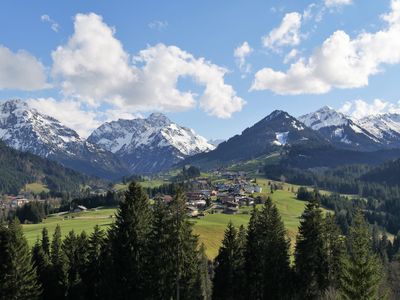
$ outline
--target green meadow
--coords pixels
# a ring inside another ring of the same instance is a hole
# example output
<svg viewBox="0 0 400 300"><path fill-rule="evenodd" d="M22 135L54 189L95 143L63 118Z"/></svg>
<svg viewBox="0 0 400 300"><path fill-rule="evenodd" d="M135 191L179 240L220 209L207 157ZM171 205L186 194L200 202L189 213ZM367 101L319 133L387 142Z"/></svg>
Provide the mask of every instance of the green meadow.
<svg viewBox="0 0 400 300"><path fill-rule="evenodd" d="M95 210L89 210L85 212L76 213L58 214L51 215L40 224L24 224L23 227L25 235L28 240L29 244L33 245L41 233L42 228L46 226L49 232L51 236L57 224L61 225L62 233L65 236L69 231L73 230L77 233L84 231L89 234L92 232L94 226L97 225L106 230L114 221L115 208L100 208ZM198 219L193 219L194 225L194 233L199 235L200 242L204 243L207 248L207 254L210 258L214 258L217 254L222 240L225 228L228 222L232 221L234 225L238 227L241 225L247 226L250 216L251 207L244 207L239 214L235 215L219 214L210 214ZM289 235L293 243L296 235L300 217L306 203L295 199L295 194L286 190L279 190L271 194L271 198L277 206L281 214Z"/></svg>

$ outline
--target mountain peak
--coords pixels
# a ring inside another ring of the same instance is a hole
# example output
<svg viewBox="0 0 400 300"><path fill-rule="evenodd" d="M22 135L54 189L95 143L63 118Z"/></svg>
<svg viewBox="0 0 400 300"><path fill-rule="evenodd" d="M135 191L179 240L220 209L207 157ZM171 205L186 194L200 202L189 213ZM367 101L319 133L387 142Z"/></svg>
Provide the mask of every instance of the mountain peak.
<svg viewBox="0 0 400 300"><path fill-rule="evenodd" d="M156 113L151 113L147 119L148 121L152 122L156 122L162 124L168 124L172 122L164 115L165 114L154 112Z"/></svg>
<svg viewBox="0 0 400 300"><path fill-rule="evenodd" d="M20 99L10 99L12 100L8 100L2 103L0 106L1 107L3 112L11 112L19 108L29 109L27 108L29 108L28 104L24 101Z"/></svg>
<svg viewBox="0 0 400 300"><path fill-rule="evenodd" d="M316 130L326 127L336 126L340 126L348 124L350 120L346 116L332 108L328 106L323 106L323 107L312 113L307 114L299 117L298 119L306 125L306 126Z"/></svg>
<svg viewBox="0 0 400 300"><path fill-rule="evenodd" d="M268 115L265 119L266 120L273 120L273 119L285 117L286 118L290 118L290 117L288 113L282 110L274 110L273 112Z"/></svg>

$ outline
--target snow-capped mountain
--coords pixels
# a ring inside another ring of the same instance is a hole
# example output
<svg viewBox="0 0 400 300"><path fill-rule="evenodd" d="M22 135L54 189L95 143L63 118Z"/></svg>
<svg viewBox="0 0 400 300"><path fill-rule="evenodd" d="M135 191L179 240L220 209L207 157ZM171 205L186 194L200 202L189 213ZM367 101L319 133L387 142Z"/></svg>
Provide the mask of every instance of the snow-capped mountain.
<svg viewBox="0 0 400 300"><path fill-rule="evenodd" d="M307 145L326 145L328 142L316 132L292 116L285 112L280 110L276 110L269 115L250 127L245 129L240 135L237 135L218 145L216 149L207 153L196 155L187 159L186 162L204 166L214 166L230 162L252 159L256 158L262 155L278 151L288 146L309 144Z"/></svg>
<svg viewBox="0 0 400 300"><path fill-rule="evenodd" d="M89 136L88 141L116 154L122 162L126 164L131 172L136 173L152 173L164 170L183 159L192 155L213 150L215 147L207 142L205 138L198 135L191 129L179 125L169 120L165 115L158 113L154 113L145 119L139 119L127 120L121 119L103 124L98 128Z"/></svg>
<svg viewBox="0 0 400 300"><path fill-rule="evenodd" d="M314 130L319 132L323 136L337 146L344 148L356 149L368 151L371 150L375 150L381 148L381 141L373 134L363 126L358 123L358 122L328 106L325 106L320 109L312 113L307 114L300 117L299 118L305 125Z"/></svg>
<svg viewBox="0 0 400 300"><path fill-rule="evenodd" d="M400 114L390 113L375 115L366 117L358 121L359 125L376 137L384 145L388 147L400 147Z"/></svg>
<svg viewBox="0 0 400 300"><path fill-rule="evenodd" d="M30 107L26 102L19 100L12 100L4 102L0 106L0 139L13 148L22 151L33 153L42 157L57 161L71 168L88 174L106 178L114 178L119 176L124 173L124 168L116 157L111 153L99 147L84 140L73 130L63 125L57 120L49 116L42 114L35 109Z"/></svg>

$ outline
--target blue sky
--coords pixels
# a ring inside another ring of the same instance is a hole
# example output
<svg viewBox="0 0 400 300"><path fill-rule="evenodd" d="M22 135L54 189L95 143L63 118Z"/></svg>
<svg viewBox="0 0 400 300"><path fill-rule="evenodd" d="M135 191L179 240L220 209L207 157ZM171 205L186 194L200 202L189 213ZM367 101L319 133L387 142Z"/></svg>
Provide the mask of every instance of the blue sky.
<svg viewBox="0 0 400 300"><path fill-rule="evenodd" d="M106 120L144 116L153 111L162 111L176 122L192 128L206 138L227 138L240 132L276 109L282 109L295 116L329 105L357 118L376 113L399 110L400 36L400 0L353 0L269 1L254 1L2 1L0 5L0 82L0 99L19 98L26 99L36 108L54 116L84 135Z"/></svg>

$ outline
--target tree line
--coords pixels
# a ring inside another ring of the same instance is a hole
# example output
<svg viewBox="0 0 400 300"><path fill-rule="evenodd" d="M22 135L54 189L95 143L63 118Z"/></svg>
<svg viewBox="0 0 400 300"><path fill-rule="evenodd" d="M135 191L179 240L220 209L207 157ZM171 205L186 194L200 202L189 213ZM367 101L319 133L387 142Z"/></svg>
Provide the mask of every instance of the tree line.
<svg viewBox="0 0 400 300"><path fill-rule="evenodd" d="M62 241L61 229L58 225L50 240L48 230L43 229L41 237L30 250L23 235L21 226L17 220L0 226L0 299L336 299L340 296L344 299L376 299L389 294L390 289L385 276L385 263L389 263L389 258L385 261L380 253L387 253L381 238L374 246L371 233L360 210L356 212L347 235L342 234L334 216L324 214L316 197L308 202L302 215L292 262L290 241L279 212L270 199L252 210L248 227L235 228L232 223L228 224L218 255L212 263L206 256L204 245L200 244L197 236L193 234L192 225L187 216L184 194L179 188L169 205L157 200L151 205L147 195L137 183L131 183L119 205L114 224L106 231L97 226L89 236L84 232L77 234L72 230ZM390 257L395 259L397 253Z"/></svg>

